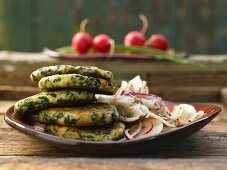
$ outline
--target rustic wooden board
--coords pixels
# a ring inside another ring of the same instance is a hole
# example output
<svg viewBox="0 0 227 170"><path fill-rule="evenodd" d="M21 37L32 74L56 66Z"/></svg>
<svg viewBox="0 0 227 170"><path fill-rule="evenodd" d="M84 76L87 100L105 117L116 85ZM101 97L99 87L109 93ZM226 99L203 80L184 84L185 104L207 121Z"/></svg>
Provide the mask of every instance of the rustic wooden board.
<svg viewBox="0 0 227 170"><path fill-rule="evenodd" d="M26 158L10 158L4 157L0 162L0 167L5 170L10 170L14 169L23 170L35 170L40 169L51 170L53 169L58 170L65 169L69 170L71 169L80 170L78 169L89 170L91 169L96 170L105 170L109 169L110 170L119 169L142 170L173 170L171 169L178 170L204 170L204 169L208 170L212 170L216 169L220 170L224 170L227 168L226 159L224 158L210 158L206 159L202 158L190 159L92 159L80 158L82 159L74 158L47 158L49 159L36 157Z"/></svg>

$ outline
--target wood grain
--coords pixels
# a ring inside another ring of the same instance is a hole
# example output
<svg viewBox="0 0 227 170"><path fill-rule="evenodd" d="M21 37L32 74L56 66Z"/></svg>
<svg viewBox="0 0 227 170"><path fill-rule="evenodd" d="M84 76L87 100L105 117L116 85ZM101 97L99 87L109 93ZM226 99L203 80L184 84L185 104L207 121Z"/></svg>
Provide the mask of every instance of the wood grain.
<svg viewBox="0 0 227 170"><path fill-rule="evenodd" d="M5 157L5 159L0 160L0 166L2 170L10 170L14 169L23 170L36 170L40 169L51 170L53 169L58 170L64 169L69 170L73 169L77 170L81 169L86 170L110 170L119 169L142 170L183 170L181 169L188 170L212 170L216 169L221 170L225 170L227 167L226 159L222 157L220 158L210 158L206 159L202 158L190 159L97 159L79 158L81 159L75 158L47 158L49 159L36 157L28 158L9 158Z"/></svg>
<svg viewBox="0 0 227 170"><path fill-rule="evenodd" d="M204 157L223 156L227 156L227 135L223 132L209 132L201 130L201 131L184 140L180 141L176 141L176 143L164 147L160 150L152 151L145 155L135 155L130 157L136 157L159 158L183 158ZM33 139L13 129L9 128L2 128L0 131L1 136L0 139L0 156L39 156L51 157L53 156L62 157L81 156L74 152L66 151L55 147L46 143Z"/></svg>
<svg viewBox="0 0 227 170"><path fill-rule="evenodd" d="M227 87L225 87L221 89L221 100L224 105L227 106Z"/></svg>
<svg viewBox="0 0 227 170"><path fill-rule="evenodd" d="M0 115L2 115L6 112L8 108L15 104L16 101L1 101L0 99Z"/></svg>

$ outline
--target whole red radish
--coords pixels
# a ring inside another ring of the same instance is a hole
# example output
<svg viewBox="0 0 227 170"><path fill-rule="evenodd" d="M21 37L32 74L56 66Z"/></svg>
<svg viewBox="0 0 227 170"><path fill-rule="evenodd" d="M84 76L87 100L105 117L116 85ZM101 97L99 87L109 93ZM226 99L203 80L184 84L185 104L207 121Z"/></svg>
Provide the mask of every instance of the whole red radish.
<svg viewBox="0 0 227 170"><path fill-rule="evenodd" d="M146 40L145 34L146 34L148 27L148 21L146 17L142 14L140 14L139 17L141 20L143 24L143 26L140 32L138 31L132 31L130 32L125 36L124 43L125 46L143 46L145 44Z"/></svg>
<svg viewBox="0 0 227 170"><path fill-rule="evenodd" d="M105 34L100 34L96 36L95 36L93 40L93 47L94 47L96 51L104 53L105 52L107 52L112 53L114 49L114 42L112 38Z"/></svg>
<svg viewBox="0 0 227 170"><path fill-rule="evenodd" d="M166 37L164 35L160 34L155 34L151 36L150 41L150 47L166 51L169 47L168 46L168 41Z"/></svg>
<svg viewBox="0 0 227 170"><path fill-rule="evenodd" d="M80 25L80 32L78 32L73 36L72 41L72 46L74 49L76 51L80 53L86 53L92 46L92 38L89 33L85 32L85 28L86 24L90 21L87 19L86 19L82 21Z"/></svg>

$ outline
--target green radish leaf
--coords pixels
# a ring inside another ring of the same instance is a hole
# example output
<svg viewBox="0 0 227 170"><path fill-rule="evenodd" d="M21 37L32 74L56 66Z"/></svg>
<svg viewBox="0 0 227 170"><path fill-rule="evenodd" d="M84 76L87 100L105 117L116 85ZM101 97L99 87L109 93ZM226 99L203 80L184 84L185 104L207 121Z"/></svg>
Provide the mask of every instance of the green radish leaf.
<svg viewBox="0 0 227 170"><path fill-rule="evenodd" d="M127 47L121 44L116 44L115 46L115 50L123 52L129 52L139 54L143 54L160 59L163 59L179 63L184 64L190 64L200 68L204 68L204 65L200 63L195 62L190 60L178 57L176 55L172 55L167 53L164 51L148 47Z"/></svg>
<svg viewBox="0 0 227 170"><path fill-rule="evenodd" d="M125 53L125 52L138 54L142 54L157 58L158 59L163 59L174 62L184 64L190 64L199 68L203 68L206 67L202 64L197 62L182 58L175 56L177 55L173 55L166 53L167 52L161 50L148 47L126 47L125 45L121 44L117 44L116 43L115 48L116 51ZM58 48L57 51L61 53L75 53L75 52L71 46L66 46L64 47Z"/></svg>
<svg viewBox="0 0 227 170"><path fill-rule="evenodd" d="M65 47L58 48L57 51L61 53L74 53L75 52L73 48L70 46L63 46Z"/></svg>

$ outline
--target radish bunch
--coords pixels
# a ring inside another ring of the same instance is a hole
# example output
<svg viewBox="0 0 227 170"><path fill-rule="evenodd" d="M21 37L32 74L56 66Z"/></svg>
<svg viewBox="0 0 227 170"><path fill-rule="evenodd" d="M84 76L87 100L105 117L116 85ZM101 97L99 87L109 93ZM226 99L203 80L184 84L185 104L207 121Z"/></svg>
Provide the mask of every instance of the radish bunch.
<svg viewBox="0 0 227 170"><path fill-rule="evenodd" d="M147 31L148 27L148 21L146 17L142 14L140 14L139 17L143 24L141 31L132 31L128 33L125 37L124 41L124 45L129 47L134 46L149 46L152 48L154 48L162 50L168 50L168 41L166 37L164 35L160 34L154 34L147 40L145 35Z"/></svg>
<svg viewBox="0 0 227 170"><path fill-rule="evenodd" d="M90 49L94 49L97 52L113 54L114 50L115 44L114 40L109 36L105 34L101 34L97 35L93 38L89 33L85 31L85 28L89 21L90 20L86 19L81 22L80 27L80 31L75 34L72 38L72 47L76 52L81 53L87 53ZM164 35L160 34L155 34L151 36L147 39L145 35L148 29L148 21L146 17L142 13L139 17L143 24L142 29L139 31L132 31L127 34L124 39L124 44L126 47L139 46L145 46L162 50L166 51L169 47L167 38Z"/></svg>
<svg viewBox="0 0 227 170"><path fill-rule="evenodd" d="M72 39L72 46L75 51L79 53L85 53L92 48L93 48L98 52L106 52L113 53L114 45L114 40L109 36L105 34L100 34L96 36L93 39L92 37L89 33L85 32L85 27L89 21L90 20L86 19L82 21L80 25L80 31L75 34Z"/></svg>

